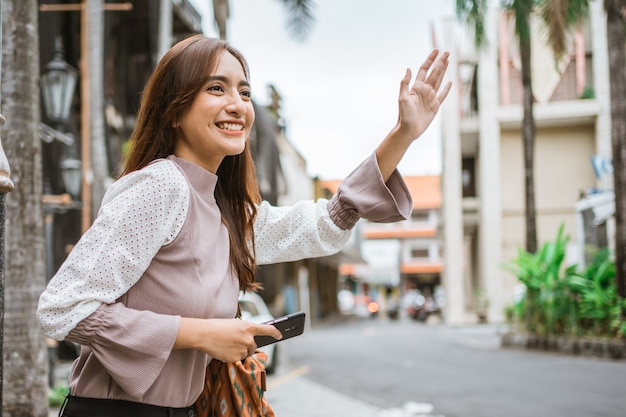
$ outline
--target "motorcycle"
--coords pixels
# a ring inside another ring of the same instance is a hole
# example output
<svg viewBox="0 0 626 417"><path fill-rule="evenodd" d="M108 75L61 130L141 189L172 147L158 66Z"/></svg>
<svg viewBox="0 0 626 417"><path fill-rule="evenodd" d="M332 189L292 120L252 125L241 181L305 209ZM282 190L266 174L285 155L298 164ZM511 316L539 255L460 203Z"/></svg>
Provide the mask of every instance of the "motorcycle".
<svg viewBox="0 0 626 417"><path fill-rule="evenodd" d="M397 302L393 298L389 298L387 302L386 307L386 313L388 318L394 320L398 319L399 317L399 307Z"/></svg>
<svg viewBox="0 0 626 417"><path fill-rule="evenodd" d="M421 293L416 295L412 301L408 304L407 308L407 312L408 316L415 320L420 321L426 321L430 315L437 314L440 312L440 308L435 301L432 296L424 297Z"/></svg>

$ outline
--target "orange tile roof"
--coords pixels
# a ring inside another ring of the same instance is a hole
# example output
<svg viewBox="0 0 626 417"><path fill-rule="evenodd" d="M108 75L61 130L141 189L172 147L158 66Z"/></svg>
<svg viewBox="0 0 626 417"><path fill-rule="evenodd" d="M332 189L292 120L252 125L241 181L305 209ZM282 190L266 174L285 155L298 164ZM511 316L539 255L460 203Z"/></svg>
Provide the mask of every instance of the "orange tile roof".
<svg viewBox="0 0 626 417"><path fill-rule="evenodd" d="M408 188L413 200L413 209L433 209L440 208L442 202L440 182L440 175L425 175L423 176L404 176L403 178ZM337 190L342 180L320 180L320 186L329 190L334 194Z"/></svg>
<svg viewBox="0 0 626 417"><path fill-rule="evenodd" d="M441 262L417 262L413 263L405 263L401 265L401 273L409 274L428 273L439 273L443 271L443 266Z"/></svg>
<svg viewBox="0 0 626 417"><path fill-rule="evenodd" d="M330 190L332 194L336 193L339 186L343 180L320 180L319 183L321 187Z"/></svg>
<svg viewBox="0 0 626 417"><path fill-rule="evenodd" d="M407 238L434 237L438 234L436 228L414 227L397 227L393 228L385 227L380 228L371 228L363 229L362 235L367 239L390 239L394 238L398 239Z"/></svg>
<svg viewBox="0 0 626 417"><path fill-rule="evenodd" d="M338 270L339 274L344 275L353 275L355 270L355 264L349 263L343 263L339 265Z"/></svg>
<svg viewBox="0 0 626 417"><path fill-rule="evenodd" d="M443 269L443 266L441 262L414 262L412 263L403 263L400 268L400 272L406 274L416 274L437 273L441 273ZM345 263L339 265L339 274L348 276L356 273L359 266L364 264Z"/></svg>

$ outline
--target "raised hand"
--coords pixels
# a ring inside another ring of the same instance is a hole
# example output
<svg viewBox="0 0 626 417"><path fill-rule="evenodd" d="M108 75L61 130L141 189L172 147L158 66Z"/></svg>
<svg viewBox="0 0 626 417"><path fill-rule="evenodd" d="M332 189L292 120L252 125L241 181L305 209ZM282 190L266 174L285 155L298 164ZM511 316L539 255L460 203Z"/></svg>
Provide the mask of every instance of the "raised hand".
<svg viewBox="0 0 626 417"><path fill-rule="evenodd" d="M399 97L399 133L405 134L413 140L419 137L428 127L436 115L442 103L449 93L451 86L449 81L439 92L448 64L449 53L445 52L440 55L438 50L434 49L420 67L415 78L414 84L410 87L411 70L407 69L406 73L401 82Z"/></svg>
<svg viewBox="0 0 626 417"><path fill-rule="evenodd" d="M398 121L392 130L375 151L380 171L385 182L389 178L413 141L419 137L429 126L438 112L441 105L449 93L452 82L448 82L442 89L441 87L448 64L449 53L445 52L440 55L438 50L434 49L420 67L412 86L410 83L412 76L410 69L407 70L400 84Z"/></svg>

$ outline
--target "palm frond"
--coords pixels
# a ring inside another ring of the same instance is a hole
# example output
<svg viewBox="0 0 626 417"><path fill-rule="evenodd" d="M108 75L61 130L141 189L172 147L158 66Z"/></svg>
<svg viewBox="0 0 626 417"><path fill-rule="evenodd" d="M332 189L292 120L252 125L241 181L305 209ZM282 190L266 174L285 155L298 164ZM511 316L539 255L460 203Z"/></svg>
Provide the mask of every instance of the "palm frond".
<svg viewBox="0 0 626 417"><path fill-rule="evenodd" d="M568 33L580 25L588 15L589 9L589 0L539 0L538 12L541 19L542 25L546 32L548 42L557 59L567 53L567 47Z"/></svg>
<svg viewBox="0 0 626 417"><path fill-rule="evenodd" d="M487 0L456 0L456 9L457 19L471 27L474 33L474 44L478 49L486 47L488 44L488 39L486 38L485 25L485 15L487 8Z"/></svg>
<svg viewBox="0 0 626 417"><path fill-rule="evenodd" d="M296 40L300 41L304 41L309 34L315 21L314 11L315 3L311 0L283 0L283 3L287 10L288 15L287 22L287 27Z"/></svg>

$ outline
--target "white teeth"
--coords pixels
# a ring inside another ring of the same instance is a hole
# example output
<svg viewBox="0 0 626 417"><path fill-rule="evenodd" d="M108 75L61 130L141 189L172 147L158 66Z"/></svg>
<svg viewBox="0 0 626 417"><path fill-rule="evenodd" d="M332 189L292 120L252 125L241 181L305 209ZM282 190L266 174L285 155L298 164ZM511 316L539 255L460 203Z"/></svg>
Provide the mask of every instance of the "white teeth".
<svg viewBox="0 0 626 417"><path fill-rule="evenodd" d="M228 130L239 131L243 130L243 126L239 124L231 123L218 123L217 126L221 129Z"/></svg>

